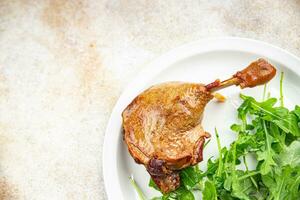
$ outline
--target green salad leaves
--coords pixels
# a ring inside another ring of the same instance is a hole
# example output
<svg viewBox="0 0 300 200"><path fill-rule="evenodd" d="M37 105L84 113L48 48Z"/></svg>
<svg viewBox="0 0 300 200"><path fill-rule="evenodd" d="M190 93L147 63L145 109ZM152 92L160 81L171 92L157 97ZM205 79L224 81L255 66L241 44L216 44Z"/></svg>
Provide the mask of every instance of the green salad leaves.
<svg viewBox="0 0 300 200"><path fill-rule="evenodd" d="M152 198L152 200L191 200L200 199L200 193L202 193L202 200L300 200L300 106L297 106L291 111L284 107L282 88L283 75L280 81L280 101L277 107L277 98L269 98L259 102L252 97L240 94L240 96L243 102L237 110L238 114L239 122L231 126L232 131L237 134L237 139L228 147L222 147L217 130L215 132L219 154L219 158L210 158L207 162L207 171L201 171L198 166L187 167L180 172L181 181L181 185L177 190L159 197ZM251 157L257 162L256 167L252 170L248 169L247 158ZM150 180L149 186L158 190L154 182ZM196 195L192 192L200 191ZM264 89L264 99L266 90ZM245 167L238 167L241 165Z"/></svg>

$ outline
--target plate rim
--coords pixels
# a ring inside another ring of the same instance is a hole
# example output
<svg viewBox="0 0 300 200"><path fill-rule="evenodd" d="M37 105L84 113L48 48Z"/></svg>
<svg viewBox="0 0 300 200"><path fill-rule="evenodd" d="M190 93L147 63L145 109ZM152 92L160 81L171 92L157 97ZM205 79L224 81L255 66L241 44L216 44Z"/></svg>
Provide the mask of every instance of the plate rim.
<svg viewBox="0 0 300 200"><path fill-rule="evenodd" d="M136 88L135 91L137 91L139 87L136 86L141 80L146 81L150 80L162 71L171 66L172 64L192 55L216 51L237 51L257 54L263 57L267 57L280 63L284 63L293 72L300 75L300 66L297 68L300 63L300 58L284 49L265 42L253 39L237 37L215 37L211 38L207 38L187 43L177 47L155 58L142 69L133 80L129 82L129 83L122 92L113 108L106 127L103 145L102 160L102 172L105 190L108 199L124 199L122 194L121 185L118 178L117 161L117 151L119 134L109 134L115 125L116 121L121 122L121 112L125 105L126 99L132 99L134 92L132 88ZM145 79L144 74L150 75Z"/></svg>

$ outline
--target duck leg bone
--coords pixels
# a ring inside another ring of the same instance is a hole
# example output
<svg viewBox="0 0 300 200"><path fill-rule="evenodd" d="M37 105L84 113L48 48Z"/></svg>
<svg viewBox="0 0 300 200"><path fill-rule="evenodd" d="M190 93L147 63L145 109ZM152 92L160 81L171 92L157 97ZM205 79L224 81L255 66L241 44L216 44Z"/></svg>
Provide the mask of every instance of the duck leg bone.
<svg viewBox="0 0 300 200"><path fill-rule="evenodd" d="M218 79L215 81L205 86L208 91L213 92L217 91L230 86L234 85L238 86L239 85L242 89L245 88L250 87L250 88L267 83L269 81L275 76L276 72L276 70L274 66L273 66L265 60L261 58L254 62L253 62L247 67L241 71L239 71L230 78L222 82Z"/></svg>

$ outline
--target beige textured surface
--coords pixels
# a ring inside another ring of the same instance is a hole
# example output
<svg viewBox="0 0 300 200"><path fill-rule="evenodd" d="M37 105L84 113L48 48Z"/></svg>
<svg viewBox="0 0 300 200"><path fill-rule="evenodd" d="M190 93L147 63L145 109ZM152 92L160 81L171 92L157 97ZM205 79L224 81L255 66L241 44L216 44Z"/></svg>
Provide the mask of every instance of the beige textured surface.
<svg viewBox="0 0 300 200"><path fill-rule="evenodd" d="M164 52L183 43L210 36L241 36L263 40L284 48L300 56L300 0L255 0L221 0L199 1L165 0L157 1L115 0L105 1L29 0L16 1L12 0L0 0L0 199L106 199L103 184L101 158L104 130L113 106L124 87L145 64Z"/></svg>

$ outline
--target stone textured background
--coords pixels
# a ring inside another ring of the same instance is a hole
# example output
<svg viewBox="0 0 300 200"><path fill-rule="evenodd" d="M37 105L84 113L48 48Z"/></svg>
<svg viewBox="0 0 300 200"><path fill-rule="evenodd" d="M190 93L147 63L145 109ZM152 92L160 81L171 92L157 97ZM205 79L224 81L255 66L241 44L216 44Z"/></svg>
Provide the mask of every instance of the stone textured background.
<svg viewBox="0 0 300 200"><path fill-rule="evenodd" d="M248 37L265 41L286 49L300 57L300 0L159 0L112 0L108 1L94 0L0 0L0 199L106 199L102 176L102 148L105 127L112 109L123 88L147 63L166 51L184 43L211 36L235 36Z"/></svg>

